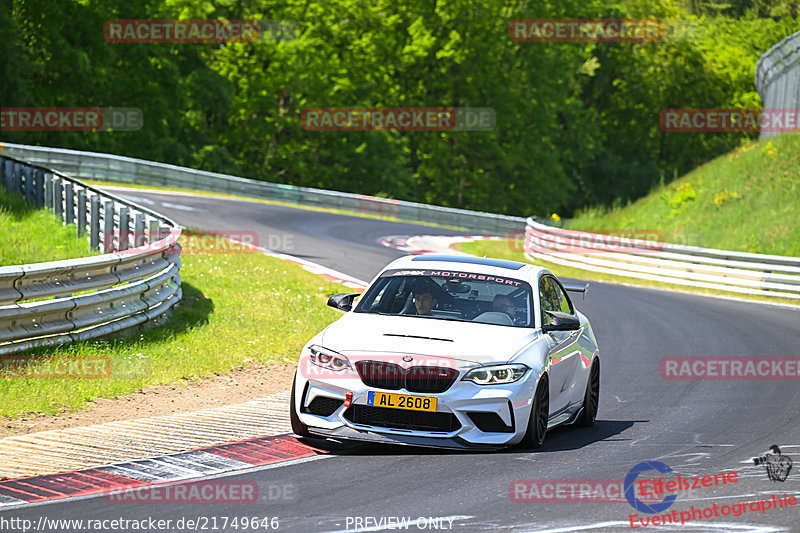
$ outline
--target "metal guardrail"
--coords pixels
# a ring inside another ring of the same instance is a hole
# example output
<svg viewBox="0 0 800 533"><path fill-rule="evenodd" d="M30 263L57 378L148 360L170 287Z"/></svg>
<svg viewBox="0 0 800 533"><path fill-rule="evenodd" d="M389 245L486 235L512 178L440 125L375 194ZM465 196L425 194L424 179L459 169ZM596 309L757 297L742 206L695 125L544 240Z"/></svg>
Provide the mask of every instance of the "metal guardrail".
<svg viewBox="0 0 800 533"><path fill-rule="evenodd" d="M158 322L181 297L180 278L180 227L170 219L141 206L89 186L56 170L32 164L0 154L0 184L9 193L20 194L36 207L47 207L66 224L75 224L77 238L88 238L93 250L103 250L105 254L85 258L12 266L0 266L0 354L14 353L36 347L90 339L116 332L147 322Z"/></svg>
<svg viewBox="0 0 800 533"><path fill-rule="evenodd" d="M561 265L596 272L745 294L751 294L800 299L800 258L712 249L642 240L624 240L606 235L561 229L541 224L528 218L525 236L525 256L532 261L538 258Z"/></svg>
<svg viewBox="0 0 800 533"><path fill-rule="evenodd" d="M800 106L800 30L782 40L771 48L760 57L756 65L755 82L757 90L761 97L764 109L797 110ZM760 137L762 138L776 135L780 132L762 130Z"/></svg>
<svg viewBox="0 0 800 533"><path fill-rule="evenodd" d="M131 184L176 187L239 195L304 205L360 211L396 217L407 220L461 227L486 234L507 235L514 231L521 231L525 226L525 218L501 215L356 194L259 181L223 174L201 171L178 166L107 154L21 145L0 142L0 153L52 167L79 178Z"/></svg>
<svg viewBox="0 0 800 533"><path fill-rule="evenodd" d="M548 261L585 270L696 287L716 289L745 294L762 294L786 298L800 298L800 258L719 250L641 240L635 246L627 245L621 250L604 250L600 252L591 246L581 246L580 242L598 242L608 236L566 230L541 224L532 218L527 219L346 193L263 182L112 155L0 143L0 152L46 163L82 177L115 182L181 187L242 195L301 204L357 210L386 214L405 219L465 227L486 234L509 236L525 231L527 241L534 241L533 247L526 244L526 255L530 260L545 256ZM579 246L564 247L564 239L578 240Z"/></svg>

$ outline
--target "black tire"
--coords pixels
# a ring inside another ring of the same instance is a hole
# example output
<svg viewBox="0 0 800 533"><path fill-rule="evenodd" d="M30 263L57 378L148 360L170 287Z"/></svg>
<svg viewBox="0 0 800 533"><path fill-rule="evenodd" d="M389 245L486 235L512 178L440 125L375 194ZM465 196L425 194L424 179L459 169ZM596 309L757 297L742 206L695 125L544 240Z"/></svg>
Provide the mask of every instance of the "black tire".
<svg viewBox="0 0 800 533"><path fill-rule="evenodd" d="M310 437L311 435L308 430L308 426L300 421L299 417L296 411L295 384L293 379L293 383L291 391L290 408L290 419L292 431L300 437Z"/></svg>
<svg viewBox="0 0 800 533"><path fill-rule="evenodd" d="M521 442L520 446L527 449L535 449L541 447L544 441L546 435L549 416L549 389L547 377L545 373L540 380L534 393L531 415L529 418L527 430L525 436Z"/></svg>
<svg viewBox="0 0 800 533"><path fill-rule="evenodd" d="M595 358L591 368L585 394L583 406L581 413L575 424L581 427L590 427L594 424L598 410L600 386L600 364L599 359Z"/></svg>

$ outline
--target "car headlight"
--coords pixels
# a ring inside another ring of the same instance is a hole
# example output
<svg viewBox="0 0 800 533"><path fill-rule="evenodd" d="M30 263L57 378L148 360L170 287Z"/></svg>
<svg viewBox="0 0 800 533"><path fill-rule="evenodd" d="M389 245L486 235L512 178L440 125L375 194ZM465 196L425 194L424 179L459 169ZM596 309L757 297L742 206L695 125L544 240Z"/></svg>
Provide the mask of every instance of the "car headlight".
<svg viewBox="0 0 800 533"><path fill-rule="evenodd" d="M479 385L509 384L517 381L523 377L529 368L523 364L505 364L501 365L481 367L469 371L462 379L467 381L471 381Z"/></svg>
<svg viewBox="0 0 800 533"><path fill-rule="evenodd" d="M333 351L317 345L313 345L309 347L309 357L312 363L324 368L335 371L339 371L352 368L348 359L344 356Z"/></svg>

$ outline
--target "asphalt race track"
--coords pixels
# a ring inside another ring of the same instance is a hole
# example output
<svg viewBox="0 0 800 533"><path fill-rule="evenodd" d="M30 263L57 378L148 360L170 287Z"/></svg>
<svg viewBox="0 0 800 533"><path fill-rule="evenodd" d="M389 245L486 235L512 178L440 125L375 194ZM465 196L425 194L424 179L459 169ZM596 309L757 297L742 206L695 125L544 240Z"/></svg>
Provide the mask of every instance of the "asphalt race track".
<svg viewBox="0 0 800 533"><path fill-rule="evenodd" d="M800 351L800 309L598 283L592 283L587 299L574 302L591 319L601 350L601 397L597 422L592 429L561 429L550 432L541 451L514 450L496 453L462 453L403 447L349 446L314 459L257 469L223 479L257 481L263 500L254 505L153 505L108 503L102 496L36 506L0 513L0 517L102 519L195 519L208 516L207 530L212 532L213 516L220 532L223 517L277 517L280 531L397 531L396 520L411 519L407 531L631 531L629 516L638 512L622 497L619 502L574 502L565 497L554 503L512 501L514 480L623 480L630 469L644 460L659 460L683 476L709 475L736 469L739 482L680 494L672 508L678 511L748 502L778 494L800 495L800 388L797 380L683 381L662 379L658 368L662 356L797 356ZM449 230L242 201L133 191L129 194L116 192L176 219L180 224L206 229L258 232L260 245L308 259L367 281L401 252L380 245L380 238L392 235L459 234ZM660 527L657 531L800 531L799 506L697 520L690 524ZM785 482L770 482L763 467L753 465L752 458L761 455L775 443L796 462ZM228 526L225 531L246 531ZM185 531L173 525L168 531Z"/></svg>

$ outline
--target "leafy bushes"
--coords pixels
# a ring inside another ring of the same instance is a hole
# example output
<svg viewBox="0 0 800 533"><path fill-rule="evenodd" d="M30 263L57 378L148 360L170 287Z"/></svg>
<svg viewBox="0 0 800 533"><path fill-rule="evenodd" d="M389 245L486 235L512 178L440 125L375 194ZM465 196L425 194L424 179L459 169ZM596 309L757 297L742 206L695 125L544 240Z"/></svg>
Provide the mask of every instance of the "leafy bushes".
<svg viewBox="0 0 800 533"><path fill-rule="evenodd" d="M2 106L129 106L143 109L146 126L137 132L2 132L2 140L115 153L266 180L520 215L570 214L582 206L623 204L735 147L755 134L665 133L659 129L659 110L678 107L760 107L753 83L755 62L762 53L797 27L797 14L788 1L730 4L637 1L614 4L602 1L494 2L410 0L406 2L342 0L324 2L255 0L245 3L129 0L125 2L14 0L11 14L0 12L2 71L8 82L0 85ZM303 130L299 121L302 108L340 106L371 107L493 107L497 126L489 132L320 132ZM220 44L110 43L103 38L103 24L110 19L167 19L172 18L268 19L293 22L291 38L277 40L266 34L254 42ZM595 18L660 18L687 30L662 42L557 43L511 41L507 22L520 18Z"/></svg>

